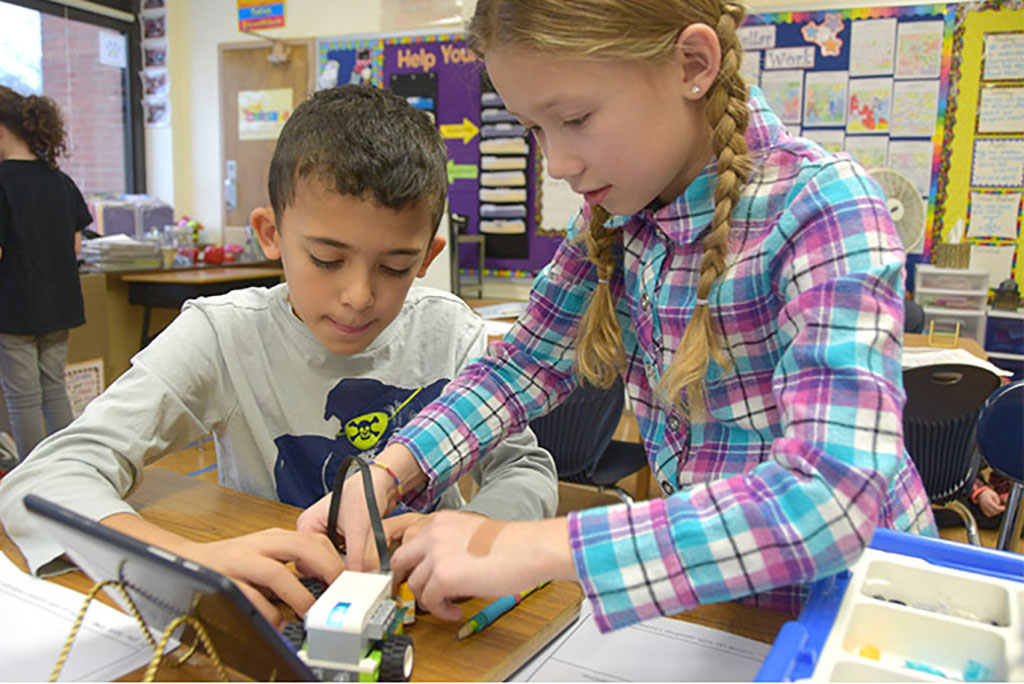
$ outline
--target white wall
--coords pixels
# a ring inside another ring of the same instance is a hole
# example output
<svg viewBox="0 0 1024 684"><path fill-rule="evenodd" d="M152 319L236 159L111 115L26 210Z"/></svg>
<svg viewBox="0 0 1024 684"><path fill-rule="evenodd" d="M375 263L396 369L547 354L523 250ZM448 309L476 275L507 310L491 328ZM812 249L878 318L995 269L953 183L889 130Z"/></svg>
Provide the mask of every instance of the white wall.
<svg viewBox="0 0 1024 684"><path fill-rule="evenodd" d="M258 40L238 33L236 4L230 0L175 0L168 2L169 66L171 85L171 124L169 128L155 128L146 130L148 192L173 203L176 215L188 215L199 220L208 228L207 239L218 240L222 238L221 213L221 142L219 122L218 44ZM303 38L377 32L380 26L380 0L288 0L286 8L286 28L264 31L267 36L283 38ZM438 258L423 282L449 290L448 255L446 251Z"/></svg>

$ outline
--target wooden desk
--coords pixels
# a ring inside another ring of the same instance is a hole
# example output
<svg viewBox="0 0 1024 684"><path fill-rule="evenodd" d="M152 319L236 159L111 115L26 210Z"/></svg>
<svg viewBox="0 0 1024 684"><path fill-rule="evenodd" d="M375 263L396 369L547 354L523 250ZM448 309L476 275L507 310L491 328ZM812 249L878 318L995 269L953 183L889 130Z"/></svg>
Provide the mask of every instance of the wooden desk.
<svg viewBox="0 0 1024 684"><path fill-rule="evenodd" d="M235 289L257 286L273 286L280 282L283 272L279 267L243 267L206 268L201 270L139 272L123 275L121 279L129 285L129 303L144 306L140 345L140 350L150 342L149 326L152 307L180 308L185 301L191 298L223 294Z"/></svg>
<svg viewBox="0 0 1024 684"><path fill-rule="evenodd" d="M485 630L461 642L454 637L460 623L449 623L427 614L417 614L416 624L408 630L415 644L416 658L413 675L415 681L499 681L509 677L576 617L582 592L575 583L555 582L525 598L524 602ZM146 519L197 541L210 541L240 535L271 527L293 528L299 509L150 466L143 481L129 500ZM728 603L700 607L676 617L682 620L715 628L768 643L772 642L788 616L747 606ZM202 656L194 656L186 665L175 666L169 657L160 667L160 680L196 681L217 679L213 666ZM92 584L82 573L76 572L51 579L55 582L84 593ZM22 570L26 567L19 551L0 528L0 547ZM472 615L489 601L475 598L462 606L463 616ZM136 670L124 679L137 682L145 670ZM115 605L103 594L106 603Z"/></svg>
<svg viewBox="0 0 1024 684"><path fill-rule="evenodd" d="M945 347L929 344L928 339L928 335L924 334L908 333L904 333L904 348L917 347L922 347L938 349L948 349L951 347ZM987 360L987 354L977 341L972 338L960 336L958 340L957 348L964 349L979 358Z"/></svg>

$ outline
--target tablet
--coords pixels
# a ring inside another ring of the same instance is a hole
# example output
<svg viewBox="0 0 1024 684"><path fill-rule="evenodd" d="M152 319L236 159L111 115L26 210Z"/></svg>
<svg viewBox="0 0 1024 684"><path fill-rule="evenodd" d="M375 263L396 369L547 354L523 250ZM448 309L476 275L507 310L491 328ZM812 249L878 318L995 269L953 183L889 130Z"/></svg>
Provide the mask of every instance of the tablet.
<svg viewBox="0 0 1024 684"><path fill-rule="evenodd" d="M145 622L151 629L161 632L177 617L186 614L196 617L204 626L218 654L225 665L257 681L318 681L313 672L296 654L291 645L263 616L230 579L210 569L107 527L37 495L30 494L23 499L28 510L39 516L78 567L95 582L114 580L123 583ZM117 603L127 610L123 596L114 586L104 588ZM184 625L174 634L184 642L193 643L195 637L190 628L183 634Z"/></svg>

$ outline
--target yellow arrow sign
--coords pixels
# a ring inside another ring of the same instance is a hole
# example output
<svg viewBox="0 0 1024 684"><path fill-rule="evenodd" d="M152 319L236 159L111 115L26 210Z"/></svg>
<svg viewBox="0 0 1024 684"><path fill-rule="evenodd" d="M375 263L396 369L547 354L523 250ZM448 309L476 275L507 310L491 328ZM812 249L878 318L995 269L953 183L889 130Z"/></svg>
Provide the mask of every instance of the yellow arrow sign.
<svg viewBox="0 0 1024 684"><path fill-rule="evenodd" d="M469 119L464 117L461 124L442 124L440 127L441 137L447 139L457 139L461 138L463 142L468 144L479 132L479 128Z"/></svg>

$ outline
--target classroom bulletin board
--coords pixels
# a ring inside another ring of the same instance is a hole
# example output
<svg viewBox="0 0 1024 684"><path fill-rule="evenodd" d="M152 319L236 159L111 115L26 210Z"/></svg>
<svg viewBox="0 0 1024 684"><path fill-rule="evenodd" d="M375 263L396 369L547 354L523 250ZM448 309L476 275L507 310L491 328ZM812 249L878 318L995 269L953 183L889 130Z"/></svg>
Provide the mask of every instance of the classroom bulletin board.
<svg viewBox="0 0 1024 684"><path fill-rule="evenodd" d="M485 234L485 274L528 277L540 270L553 256L562 235L535 228L544 224L541 209L543 165L531 136L505 109L473 53L466 46L464 34L444 34L325 38L317 41L319 88L348 83L370 83L392 90L434 118L448 149L449 213L466 218L466 233ZM459 262L463 271L471 271L476 259L474 244L460 247Z"/></svg>
<svg viewBox="0 0 1024 684"><path fill-rule="evenodd" d="M965 238L971 245L971 267L990 271L990 288L1012 274L1024 289L1024 240L1021 233L1024 186L1024 10L1019 2L969 3L956 6L950 103L942 159L946 183L941 215L937 217L934 233L937 239L946 239L961 218L967 227Z"/></svg>
<svg viewBox="0 0 1024 684"><path fill-rule="evenodd" d="M933 243L945 240L959 217L967 224L966 239L974 244L975 265L1001 273L1005 264L1024 285L1024 269L1016 266L1021 256L1021 197L1024 192L1024 56L1024 18L1020 0L993 2L751 14L739 30L744 52L741 66L748 83L760 85L774 110L793 134L810 138L830 150L850 154L866 168L889 167L908 177L927 204L925 237L918 260L928 260ZM504 107L461 33L434 35L380 34L317 39L318 89L344 83L370 83L393 90L433 117L447 145L450 212L466 219L465 233L486 235L485 275L532 277L550 260L580 202L564 182L546 177L542 152ZM460 270L470 273L476 261L474 245L464 245L459 252Z"/></svg>

